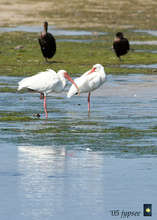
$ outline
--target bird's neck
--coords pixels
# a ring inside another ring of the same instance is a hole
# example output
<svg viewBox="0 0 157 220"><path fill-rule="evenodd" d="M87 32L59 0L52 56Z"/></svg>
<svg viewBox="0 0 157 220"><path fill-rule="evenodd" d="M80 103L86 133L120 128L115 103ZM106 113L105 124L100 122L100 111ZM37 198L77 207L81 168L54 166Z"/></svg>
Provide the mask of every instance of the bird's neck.
<svg viewBox="0 0 157 220"><path fill-rule="evenodd" d="M47 33L48 27L48 26L45 22L44 27L44 32Z"/></svg>
<svg viewBox="0 0 157 220"><path fill-rule="evenodd" d="M47 33L48 28L46 24L44 24L44 29L42 33L41 32L41 37L44 37Z"/></svg>

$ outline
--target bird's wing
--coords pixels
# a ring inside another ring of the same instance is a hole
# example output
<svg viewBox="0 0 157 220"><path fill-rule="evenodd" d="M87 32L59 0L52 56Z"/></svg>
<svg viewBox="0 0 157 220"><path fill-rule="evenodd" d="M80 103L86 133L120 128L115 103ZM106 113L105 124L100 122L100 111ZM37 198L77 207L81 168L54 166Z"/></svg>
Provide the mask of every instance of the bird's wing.
<svg viewBox="0 0 157 220"><path fill-rule="evenodd" d="M130 49L130 45L128 39L126 38L124 38L126 43L125 42L126 46L126 49L129 50Z"/></svg>
<svg viewBox="0 0 157 220"><path fill-rule="evenodd" d="M41 37L37 40L39 40L39 42L41 49L42 52L44 57L48 58L52 58L56 51L56 43L55 39L52 34L48 33L47 33L42 37Z"/></svg>
<svg viewBox="0 0 157 220"><path fill-rule="evenodd" d="M52 70L48 70L44 72L41 72L33 76L29 77L26 78L22 80L18 83L19 85L18 90L20 90L24 88L27 88L36 91L41 92L45 92L51 90L53 90L58 83L59 82L59 78L56 73L56 72Z"/></svg>
<svg viewBox="0 0 157 220"><path fill-rule="evenodd" d="M113 49L114 49L117 56L119 56L119 51L121 47L120 42L114 42L113 45Z"/></svg>
<svg viewBox="0 0 157 220"><path fill-rule="evenodd" d="M52 47L56 47L56 42L54 36L50 33L48 31L47 36L47 38L49 42L49 43Z"/></svg>
<svg viewBox="0 0 157 220"><path fill-rule="evenodd" d="M92 74L88 75L88 78L90 91L92 91L98 88L102 83L100 75L96 72L95 72Z"/></svg>
<svg viewBox="0 0 157 220"><path fill-rule="evenodd" d="M82 78L88 75L88 74L91 70L91 69L87 71L82 75L81 76L80 78Z"/></svg>

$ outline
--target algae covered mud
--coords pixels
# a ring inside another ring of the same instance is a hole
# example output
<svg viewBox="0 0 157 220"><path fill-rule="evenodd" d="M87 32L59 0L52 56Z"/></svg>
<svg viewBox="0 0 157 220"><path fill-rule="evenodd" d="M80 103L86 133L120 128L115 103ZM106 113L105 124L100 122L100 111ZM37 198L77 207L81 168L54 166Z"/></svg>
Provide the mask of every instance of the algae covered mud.
<svg viewBox="0 0 157 220"><path fill-rule="evenodd" d="M79 75L84 72L96 63L100 63L104 66L107 73L114 74L141 73L141 68L137 65L145 65L145 68L143 68L142 73L146 73L151 74L156 72L156 68L147 68L147 65L153 65L157 63L156 54L157 49L156 42L156 36L146 33L137 32L133 30L129 30L125 31L125 34L131 42L131 50L128 55L127 55L122 58L123 62L121 64L116 57L112 49L112 42L115 33L110 31L106 32L84 31L68 31L60 29L55 29L57 44L57 52L49 65L44 63L38 43L39 33L31 33L28 31L32 31L32 26L30 29L22 26L23 27L11 28L1 28L0 39L2 43L0 51L1 60L0 63L0 75L17 76L27 76L35 74L40 71L43 71L48 68L51 68L57 71L60 69L66 69L72 76ZM128 65L134 65L134 70L130 69ZM35 32L39 30L39 27L35 27ZM24 30L24 32L19 32L19 30Z"/></svg>
<svg viewBox="0 0 157 220"><path fill-rule="evenodd" d="M147 29L157 29L157 23L156 25L157 15L156 10L157 6L157 2L154 0L135 0L124 0L118 0L118 4L116 0L82 0L78 1L74 0L61 0L59 1L55 0L51 1L45 0L46 1L37 0L39 1L27 0L22 1L20 0L14 0L13 2L9 2L5 0L1 0L0 3L1 14L0 15L0 26L4 26L21 25L25 24L30 25L35 24L39 24L39 21L47 20L51 22L51 25L56 25L61 28L65 28L72 29L70 28L79 29L104 30L104 27L111 29L126 29L130 28Z"/></svg>

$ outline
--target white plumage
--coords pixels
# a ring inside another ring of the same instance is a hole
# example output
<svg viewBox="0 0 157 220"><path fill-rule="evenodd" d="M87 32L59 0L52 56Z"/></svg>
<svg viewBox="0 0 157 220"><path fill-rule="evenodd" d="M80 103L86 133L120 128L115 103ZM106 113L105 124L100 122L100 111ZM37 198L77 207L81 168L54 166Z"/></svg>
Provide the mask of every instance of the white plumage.
<svg viewBox="0 0 157 220"><path fill-rule="evenodd" d="M79 89L80 93L84 93L88 92L88 111L90 111L90 92L97 89L98 88L105 82L106 78L106 74L104 70L104 67L100 64L95 64L92 69L84 73L81 77L77 78L74 80L77 85ZM67 96L69 98L76 94L77 94L77 92L76 88L72 85L69 90Z"/></svg>
<svg viewBox="0 0 157 220"><path fill-rule="evenodd" d="M64 73L67 71L62 70L58 71L58 73L51 69L47 69L45 72L41 72L37 74L30 77L28 77L18 82L18 91L25 88L41 93L45 93L43 94L46 95L49 93L54 92L60 92L64 90L66 83L66 81L64 77Z"/></svg>
<svg viewBox="0 0 157 220"><path fill-rule="evenodd" d="M67 79L76 86L77 90L78 88L76 84L71 78L65 70L61 70L56 73L54 70L48 69L44 72L41 72L35 75L24 79L19 82L18 83L18 91L25 88L31 91L38 92L41 94L41 98L45 97L44 98L44 108L46 116L46 119L48 116L46 102L46 97L48 93L52 93L53 92L58 93L63 91L66 85L66 79ZM78 91L79 93L79 90Z"/></svg>

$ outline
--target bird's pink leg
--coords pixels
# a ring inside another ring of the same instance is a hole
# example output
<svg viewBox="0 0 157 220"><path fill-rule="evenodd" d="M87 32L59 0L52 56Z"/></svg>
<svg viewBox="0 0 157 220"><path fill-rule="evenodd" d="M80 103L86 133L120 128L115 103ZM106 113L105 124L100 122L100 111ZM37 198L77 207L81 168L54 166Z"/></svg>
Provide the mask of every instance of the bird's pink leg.
<svg viewBox="0 0 157 220"><path fill-rule="evenodd" d="M48 118L47 107L46 100L46 96L44 94L44 109L46 117L46 120Z"/></svg>
<svg viewBox="0 0 157 220"><path fill-rule="evenodd" d="M90 91L88 94L88 114L90 111Z"/></svg>

